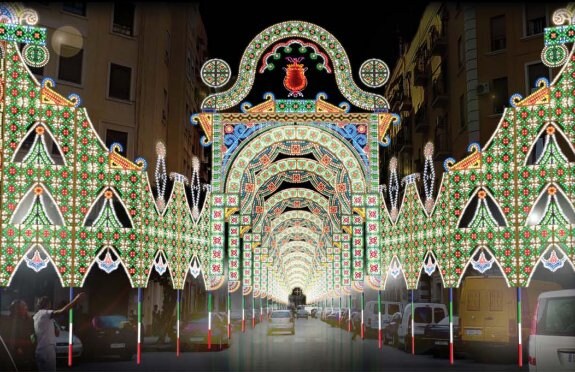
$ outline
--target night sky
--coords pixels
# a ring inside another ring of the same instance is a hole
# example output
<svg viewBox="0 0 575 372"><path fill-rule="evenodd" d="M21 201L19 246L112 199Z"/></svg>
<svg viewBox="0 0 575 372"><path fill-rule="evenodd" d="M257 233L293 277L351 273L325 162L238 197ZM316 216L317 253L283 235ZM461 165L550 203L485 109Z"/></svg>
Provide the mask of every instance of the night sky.
<svg viewBox="0 0 575 372"><path fill-rule="evenodd" d="M252 39L264 29L276 23L291 20L300 20L314 23L324 28L338 39L346 50L357 82L357 70L366 59L377 58L384 60L392 70L398 55L399 35L409 42L417 29L419 21L427 3L407 1L398 2L390 8L382 2L376 5L360 1L352 1L348 7L335 7L335 2L330 2L310 5L307 1L255 2L239 1L224 3L206 0L200 2L200 10L208 37L209 58L221 58L230 64L233 74L237 73L239 62L244 50ZM279 76L273 91L283 98L287 98ZM306 89L307 98L311 98L316 93ZM325 90L331 95L333 88L328 85ZM385 88L380 88L372 91L382 94ZM374 10L387 7L387 11L383 12ZM256 102L262 100L253 98ZM365 86L360 85L364 90Z"/></svg>

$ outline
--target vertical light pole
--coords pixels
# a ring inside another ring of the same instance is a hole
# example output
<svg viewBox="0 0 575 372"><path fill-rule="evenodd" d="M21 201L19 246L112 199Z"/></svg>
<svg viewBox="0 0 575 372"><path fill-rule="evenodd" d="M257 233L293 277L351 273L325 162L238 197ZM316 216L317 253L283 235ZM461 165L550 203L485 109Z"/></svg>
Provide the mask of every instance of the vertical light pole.
<svg viewBox="0 0 575 372"><path fill-rule="evenodd" d="M517 316L518 338L518 366L522 368L523 362L522 337L522 332L521 309L522 306L521 301L521 287L517 287Z"/></svg>
<svg viewBox="0 0 575 372"><path fill-rule="evenodd" d="M141 330L142 308L142 288L138 288L138 296L137 317L137 350L137 364L140 365L141 361Z"/></svg>
<svg viewBox="0 0 575 372"><path fill-rule="evenodd" d="M449 331L450 335L449 344L450 366L454 364L454 356L453 335L453 288L449 288Z"/></svg>
<svg viewBox="0 0 575 372"><path fill-rule="evenodd" d="M181 299L180 294L180 290L178 289L176 295L177 293L176 313L177 317L176 322L176 356L179 357L180 355L180 305Z"/></svg>
<svg viewBox="0 0 575 372"><path fill-rule="evenodd" d="M69 327L68 354L68 367L72 367L73 349L73 307L70 307L69 312ZM69 287L69 299L70 303L73 300L74 296L74 292L73 287Z"/></svg>
<svg viewBox="0 0 575 372"><path fill-rule="evenodd" d="M382 349L382 333L381 314L381 290L378 290L378 345L379 349Z"/></svg>

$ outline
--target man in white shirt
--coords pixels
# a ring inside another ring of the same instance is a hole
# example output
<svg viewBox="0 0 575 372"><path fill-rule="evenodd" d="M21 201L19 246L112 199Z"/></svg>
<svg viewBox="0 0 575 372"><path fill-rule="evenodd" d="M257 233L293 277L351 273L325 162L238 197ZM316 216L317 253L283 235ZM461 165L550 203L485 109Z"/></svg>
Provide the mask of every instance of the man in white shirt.
<svg viewBox="0 0 575 372"><path fill-rule="evenodd" d="M83 297L84 293L79 293L72 301L60 309L56 310L51 310L51 302L49 298L45 296L40 298L38 302L38 312L33 316L34 322L34 327L36 338L36 348L35 355L37 366L39 371L56 371L56 325L53 319L54 316L65 312L76 304Z"/></svg>

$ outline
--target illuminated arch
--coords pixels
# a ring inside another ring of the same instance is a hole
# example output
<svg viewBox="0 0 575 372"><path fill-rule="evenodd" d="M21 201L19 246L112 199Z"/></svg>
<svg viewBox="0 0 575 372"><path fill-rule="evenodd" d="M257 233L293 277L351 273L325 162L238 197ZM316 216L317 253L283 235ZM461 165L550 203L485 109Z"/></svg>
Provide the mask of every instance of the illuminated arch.
<svg viewBox="0 0 575 372"><path fill-rule="evenodd" d="M303 125L293 126L293 134L286 138L285 130L285 126L275 126L259 133L248 141L242 144L241 148L235 155L231 161L225 177L225 190L229 193L235 193L241 191L243 177L248 171L249 166L253 160L259 157L261 153L266 147L275 146L286 141L301 141L315 144L324 148L335 157L340 160L348 173L351 184L349 187L357 192L365 192L367 189L367 183L366 178L367 170L358 157L357 152L344 140L339 138L337 134L328 130L313 126L302 124Z"/></svg>
<svg viewBox="0 0 575 372"><path fill-rule="evenodd" d="M525 284L526 287L528 287L533 276L537 269L542 269L547 270L545 267L541 268L542 264L542 259L548 252L552 250L556 250L560 252L563 256L565 258L565 262L568 263L572 270L575 271L575 265L570 256L566 253L566 249L563 249L560 244L555 243L551 243L542 251L534 265L532 270ZM565 266L565 264L562 265Z"/></svg>
<svg viewBox="0 0 575 372"><path fill-rule="evenodd" d="M80 283L80 287L83 287L85 282L91 271L93 267L96 262L96 257L98 257L106 250L111 250L116 256L119 262L119 266L121 266L129 281L132 288L135 288L134 283L131 276L130 276L124 261L122 257L114 246L110 245L105 245L98 250L94 255L94 257L91 262L82 278Z"/></svg>
<svg viewBox="0 0 575 372"><path fill-rule="evenodd" d="M361 90L354 81L350 63L345 50L334 36L324 29L311 23L300 21L287 21L268 27L254 38L247 47L240 62L238 77L233 86L224 92L213 94L205 98L201 104L202 110L224 110L239 104L249 93L255 79L259 61L266 50L278 41L285 39L299 38L312 41L318 45L325 51L332 63L337 84L342 95L354 105L366 110L389 110L389 105L386 99L379 95Z"/></svg>
<svg viewBox="0 0 575 372"><path fill-rule="evenodd" d="M469 267L474 256L482 249L486 251L490 254L506 283L507 287L511 287L509 280L502 267L497 257L489 247L484 245L476 247L469 256L466 263L461 272L459 276L455 287L457 288L459 287L464 276Z"/></svg>
<svg viewBox="0 0 575 372"><path fill-rule="evenodd" d="M65 287L65 284L60 272L57 270L57 266L51 256L48 252L41 244L33 243L26 251L21 257L17 264L15 265L14 269L8 279L7 283L7 287L9 287L21 265L25 260L25 259L32 251L36 249L45 254L49 262L52 266L57 276L62 287Z"/></svg>

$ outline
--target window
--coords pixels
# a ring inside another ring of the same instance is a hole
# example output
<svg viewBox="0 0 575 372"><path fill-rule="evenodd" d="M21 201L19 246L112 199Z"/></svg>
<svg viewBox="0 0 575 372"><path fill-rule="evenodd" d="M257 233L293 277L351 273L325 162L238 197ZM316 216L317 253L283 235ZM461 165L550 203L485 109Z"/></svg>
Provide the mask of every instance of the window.
<svg viewBox="0 0 575 372"><path fill-rule="evenodd" d="M505 16L504 15L500 16L494 17L490 19L491 41L491 51L502 50L506 48L506 35L505 20Z"/></svg>
<svg viewBox="0 0 575 372"><path fill-rule="evenodd" d="M130 100L131 94L131 69L132 68L112 63L110 65L109 90L108 95L112 98L116 98L124 100Z"/></svg>
<svg viewBox="0 0 575 372"><path fill-rule="evenodd" d="M106 131L106 146L108 150L113 143L117 143L121 144L123 148L121 152L120 152L123 156L127 156L128 137L128 133L126 132L108 129Z"/></svg>
<svg viewBox="0 0 575 372"><path fill-rule="evenodd" d="M63 11L81 16L86 16L86 3L84 2L64 2L63 5Z"/></svg>
<svg viewBox="0 0 575 372"><path fill-rule="evenodd" d="M388 314L394 314L400 311L399 305L397 304L389 304L388 307Z"/></svg>
<svg viewBox="0 0 575 372"><path fill-rule="evenodd" d="M78 84L82 84L82 73L83 53L83 49L79 49L68 45L62 44L60 47L60 52L58 74L58 78L65 81L72 82Z"/></svg>
<svg viewBox="0 0 575 372"><path fill-rule="evenodd" d="M457 49L458 53L458 67L462 68L461 67L464 65L465 58L463 40L461 36L458 39Z"/></svg>
<svg viewBox="0 0 575 372"><path fill-rule="evenodd" d="M543 33L546 26L546 8L544 4L530 3L525 3L525 36L535 35Z"/></svg>
<svg viewBox="0 0 575 372"><path fill-rule="evenodd" d="M493 101L493 113L498 114L503 113L504 109L507 104L508 97L507 82L507 77L502 78L493 79L493 93L492 97Z"/></svg>
<svg viewBox="0 0 575 372"><path fill-rule="evenodd" d="M134 20L135 8L134 4L130 3L114 3L113 28L112 27L113 32L128 36L134 36Z"/></svg>
<svg viewBox="0 0 575 372"><path fill-rule="evenodd" d="M526 83L527 87L526 91L528 96L532 92L537 89L535 85L536 80L542 77L549 79L550 77L550 72L549 68L542 63L534 63L526 65Z"/></svg>
<svg viewBox="0 0 575 372"><path fill-rule="evenodd" d="M445 312L443 308L435 307L433 309L434 322L438 322L445 318Z"/></svg>
<svg viewBox="0 0 575 372"><path fill-rule="evenodd" d="M459 114L460 122L460 130L465 130L467 126L466 117L467 112L465 95L461 95L459 99L459 104L460 116Z"/></svg>

